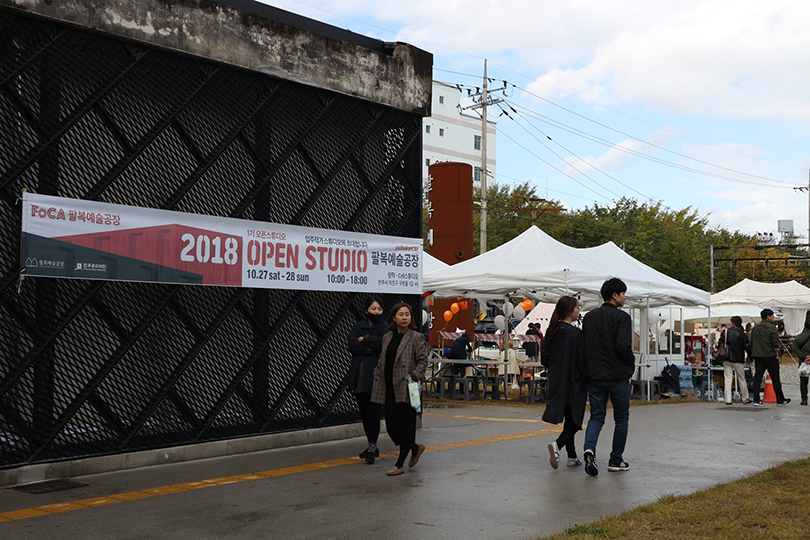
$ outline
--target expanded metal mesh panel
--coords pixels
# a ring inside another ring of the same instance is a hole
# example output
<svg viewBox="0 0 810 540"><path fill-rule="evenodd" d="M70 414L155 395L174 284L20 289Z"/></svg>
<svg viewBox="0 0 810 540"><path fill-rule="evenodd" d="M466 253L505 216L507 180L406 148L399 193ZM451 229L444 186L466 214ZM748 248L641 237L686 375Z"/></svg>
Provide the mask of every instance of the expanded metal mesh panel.
<svg viewBox="0 0 810 540"><path fill-rule="evenodd" d="M156 50L0 11L0 282L0 467L129 451L357 421L357 410L344 381L350 360L346 347L346 334L360 314L360 294L37 279L18 280L21 214L17 200L23 188L38 193L210 215L409 237L420 236L421 119L415 115L269 77ZM386 297L386 308L401 298Z"/></svg>

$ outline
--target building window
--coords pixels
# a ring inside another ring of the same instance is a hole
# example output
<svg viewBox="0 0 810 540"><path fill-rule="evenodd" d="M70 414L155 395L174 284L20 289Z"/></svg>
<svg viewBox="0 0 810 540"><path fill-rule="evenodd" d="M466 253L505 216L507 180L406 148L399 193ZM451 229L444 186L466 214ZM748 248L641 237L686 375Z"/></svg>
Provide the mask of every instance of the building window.
<svg viewBox="0 0 810 540"><path fill-rule="evenodd" d="M481 182L481 171L482 171L480 167L474 167L474 181L477 182Z"/></svg>
<svg viewBox="0 0 810 540"><path fill-rule="evenodd" d="M444 96L440 95L439 98L439 102L440 104L444 104Z"/></svg>
<svg viewBox="0 0 810 540"><path fill-rule="evenodd" d="M425 160L425 165L428 166L430 165L430 160L431 159L427 158Z"/></svg>
<svg viewBox="0 0 810 540"><path fill-rule="evenodd" d="M475 135L474 138L474 149L477 150L481 150L481 136L477 135Z"/></svg>
<svg viewBox="0 0 810 540"><path fill-rule="evenodd" d="M444 128L439 128L439 136L442 137L444 136L444 130L445 132Z"/></svg>
<svg viewBox="0 0 810 540"><path fill-rule="evenodd" d="M431 130L431 126L426 124L425 129L426 134L430 134Z"/></svg>

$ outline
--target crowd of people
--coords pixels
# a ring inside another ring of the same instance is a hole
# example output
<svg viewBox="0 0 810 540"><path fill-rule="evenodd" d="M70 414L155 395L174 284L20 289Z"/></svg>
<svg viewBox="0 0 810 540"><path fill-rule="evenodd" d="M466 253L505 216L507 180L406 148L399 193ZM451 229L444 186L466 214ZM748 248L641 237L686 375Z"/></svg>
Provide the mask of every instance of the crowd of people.
<svg viewBox="0 0 810 540"><path fill-rule="evenodd" d="M611 278L600 287L603 304L585 315L579 329L580 309L578 298L563 295L556 304L546 334L538 344L532 341L526 351L529 358L535 360L536 356L547 370L548 384L547 402L542 418L545 422L564 425L560 434L548 447L550 464L555 470L559 467L561 450L566 449L568 467L583 466L588 475L598 476L597 447L599 436L604 425L609 401L613 409L614 430L607 470L611 472L626 472L630 467L624 456L629 427L630 383L636 366L633 348L633 325L630 315L621 309L625 305L627 286L621 279ZM376 296L366 300L364 318L351 329L348 340L352 361L347 380L357 402L369 446L359 456L372 465L379 456L380 412L384 406L386 427L390 439L400 448L397 462L386 473L391 476L403 474L406 458L410 467L416 466L426 447L416 443L417 407L409 395L408 382L423 380L428 362L427 347L423 335L417 331L411 306L401 302L394 306L387 321L383 320L383 301ZM742 403L762 406L760 395L762 380L766 373L771 377L778 407L792 402L783 394L778 355L782 346L772 310L764 309L758 324L743 329L741 317L732 317L730 327L721 330L717 355L723 363L725 403L733 402L732 384L735 373L739 384ZM810 325L808 321L802 333L793 338L793 348L805 363L810 364ZM583 425L586 403L590 403L590 414L585 433L582 460L578 455L574 437ZM458 339L451 351L451 358L465 359L469 353L470 343ZM745 363L755 365L752 396L748 392L744 370ZM801 405L808 405L808 377L801 377ZM530 325L527 334L542 335L539 326Z"/></svg>

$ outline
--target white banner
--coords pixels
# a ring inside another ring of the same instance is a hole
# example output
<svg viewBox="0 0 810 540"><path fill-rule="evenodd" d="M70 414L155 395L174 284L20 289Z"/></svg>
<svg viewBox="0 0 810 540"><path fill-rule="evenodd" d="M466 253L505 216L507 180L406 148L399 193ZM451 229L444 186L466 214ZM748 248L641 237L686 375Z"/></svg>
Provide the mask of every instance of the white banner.
<svg viewBox="0 0 810 540"><path fill-rule="evenodd" d="M24 193L23 198L22 248L21 261L24 275L51 277L284 289L407 294L422 294L422 239L383 236L208 216Z"/></svg>

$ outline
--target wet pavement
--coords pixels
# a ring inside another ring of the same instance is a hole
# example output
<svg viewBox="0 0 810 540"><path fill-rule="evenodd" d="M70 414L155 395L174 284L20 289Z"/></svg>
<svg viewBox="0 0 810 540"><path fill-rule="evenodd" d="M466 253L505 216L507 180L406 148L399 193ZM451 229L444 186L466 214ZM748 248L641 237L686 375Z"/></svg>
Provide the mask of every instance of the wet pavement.
<svg viewBox="0 0 810 540"><path fill-rule="evenodd" d="M397 477L384 476L394 459L388 457L370 467L353 458L365 445L358 439L76 478L89 486L37 496L0 489L0 516L20 518L0 523L0 537L17 539L262 538L498 538L511 539L539 537L657 500L663 494L685 494L754 473L781 462L810 456L810 409L798 405L798 387L786 388L794 403L783 408L699 403L631 407L630 441L624 458L632 465L629 473L606 472L612 430L610 413L598 447L599 477L587 477L582 467L550 469L546 445L555 438L558 427L540 423L541 409L457 405L427 409L417 440L430 448L416 467ZM42 511L12 512L61 503L44 516ZM382 435L381 451L394 450L392 443ZM579 432L576 444L581 447L584 434Z"/></svg>

